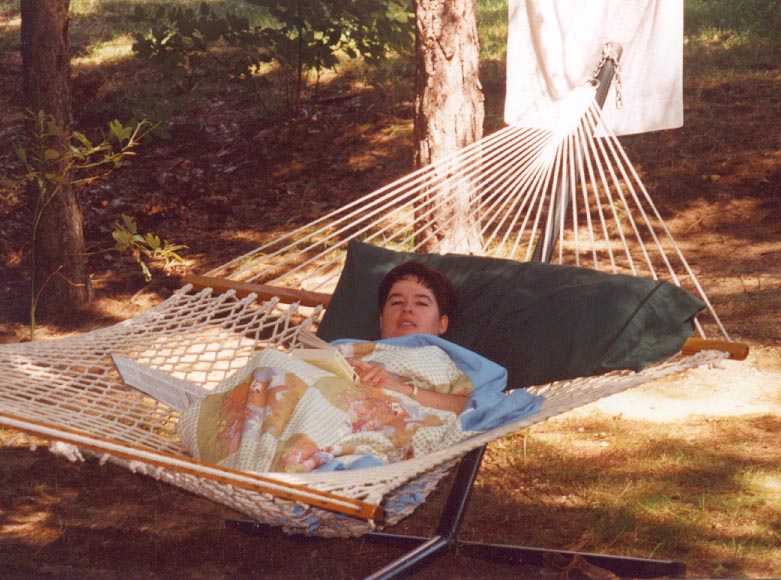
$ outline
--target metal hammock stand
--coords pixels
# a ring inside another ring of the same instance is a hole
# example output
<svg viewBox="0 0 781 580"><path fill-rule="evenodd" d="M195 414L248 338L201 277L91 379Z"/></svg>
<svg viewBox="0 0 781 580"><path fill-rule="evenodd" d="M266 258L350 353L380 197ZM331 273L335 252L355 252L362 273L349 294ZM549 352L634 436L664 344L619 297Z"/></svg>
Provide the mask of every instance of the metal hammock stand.
<svg viewBox="0 0 781 580"><path fill-rule="evenodd" d="M375 574L375 578L401 577L452 549L523 564L540 563L544 549L467 544L456 539L486 443L600 398L699 365L746 356L747 347L731 342L696 278L613 135L599 141L592 138L602 124L592 85L577 95L575 114L567 112L554 130L510 126L436 164L421 169L282 236L202 276L189 276L186 286L157 307L112 327L56 340L0 346L0 425L14 431L3 443L31 434L52 442L50 449L72 460L83 459L81 451L219 502L246 515L252 521L232 524L251 531L257 520L296 533L334 537L361 536L404 546L411 551ZM700 322L695 323L699 335L683 347L686 355L636 371L620 371L529 387L529 391L546 396L538 414L475 435L428 455L386 465L351 471L299 474L242 472L194 460L181 445L175 430L179 412L122 384L110 359L114 353L212 389L245 365L257 351L266 348L284 349L298 346L300 331L317 323L344 264L346 245L353 239L414 251L448 224L431 226L427 218L456 191L479 190L473 210L485 241L481 255L582 265L656 279L663 277L701 297L722 338L708 339ZM434 538L422 538L376 533L378 526L393 526L417 507L397 500L415 489L424 499L460 459L457 475ZM579 555L588 561L623 576L648 577L683 574L681 563L588 554ZM596 81L603 98L618 57L610 57Z"/></svg>

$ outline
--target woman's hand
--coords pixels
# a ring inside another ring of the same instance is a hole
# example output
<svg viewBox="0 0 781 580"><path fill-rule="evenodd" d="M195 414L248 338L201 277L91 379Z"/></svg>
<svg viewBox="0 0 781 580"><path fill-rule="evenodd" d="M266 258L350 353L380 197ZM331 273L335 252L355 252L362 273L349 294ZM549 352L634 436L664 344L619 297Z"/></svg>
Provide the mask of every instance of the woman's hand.
<svg viewBox="0 0 781 580"><path fill-rule="evenodd" d="M409 395L411 391L411 387L399 379L397 375L388 371L381 365L369 363L356 359L348 359L348 362L354 367L362 385L372 388L383 388Z"/></svg>
<svg viewBox="0 0 781 580"><path fill-rule="evenodd" d="M425 389L417 390L407 383L403 382L398 376L379 365L365 362L358 359L348 359L349 363L354 367L359 378L361 385L368 388L382 388L404 394L412 398L422 405L452 412L456 414L461 414L468 399L466 396L440 393Z"/></svg>

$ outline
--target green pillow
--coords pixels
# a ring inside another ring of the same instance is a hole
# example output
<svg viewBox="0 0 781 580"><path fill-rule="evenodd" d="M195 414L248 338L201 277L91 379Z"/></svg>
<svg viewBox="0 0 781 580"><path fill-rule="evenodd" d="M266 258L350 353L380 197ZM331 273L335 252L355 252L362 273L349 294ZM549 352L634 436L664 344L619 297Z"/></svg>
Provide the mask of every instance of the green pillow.
<svg viewBox="0 0 781 580"><path fill-rule="evenodd" d="M352 240L349 245L345 266L317 335L327 340L346 338L373 340L379 337L377 291L381 278L394 266L414 258L441 269L452 281L458 292L459 304L444 338L480 354L507 368L510 388L547 383L555 380L598 374L617 369L637 370L676 354L693 331L693 317L705 306L700 300L673 284L639 277L605 273L576 267L453 254L422 254L393 251Z"/></svg>

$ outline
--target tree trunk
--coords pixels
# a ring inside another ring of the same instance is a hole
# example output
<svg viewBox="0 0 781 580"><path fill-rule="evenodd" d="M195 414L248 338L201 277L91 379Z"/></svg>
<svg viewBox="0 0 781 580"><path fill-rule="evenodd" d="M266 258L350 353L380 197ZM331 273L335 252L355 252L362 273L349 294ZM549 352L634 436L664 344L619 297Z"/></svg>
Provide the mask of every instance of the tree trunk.
<svg viewBox="0 0 781 580"><path fill-rule="evenodd" d="M423 167L451 154L481 138L484 118L484 99L479 78L479 44L477 32L476 0L416 0L416 90L414 135L416 147L416 167ZM448 203L437 208L432 217L426 216L427 230L423 235L436 232L421 249L429 251L451 251L465 253L479 251L482 245L477 219L470 210L471 200L477 193L475 186L461 185L450 188ZM446 170L438 169L437 182L459 172L456 167Z"/></svg>
<svg viewBox="0 0 781 580"><path fill-rule="evenodd" d="M61 177L61 183L46 179L44 190L36 189L32 194L36 198L30 200L40 218L33 233L34 291L41 294L38 311L46 315L75 312L91 299L91 287L88 274L83 233L83 216L78 200L69 184L69 149L68 136L72 120L70 88L70 59L68 34L69 20L68 14L69 0L21 0L21 27L23 70L23 93L26 107L34 114L41 110L63 130L61 135L47 140L45 147L59 151L59 156L45 162L45 170ZM42 147L35 125L32 121L29 126L30 148Z"/></svg>

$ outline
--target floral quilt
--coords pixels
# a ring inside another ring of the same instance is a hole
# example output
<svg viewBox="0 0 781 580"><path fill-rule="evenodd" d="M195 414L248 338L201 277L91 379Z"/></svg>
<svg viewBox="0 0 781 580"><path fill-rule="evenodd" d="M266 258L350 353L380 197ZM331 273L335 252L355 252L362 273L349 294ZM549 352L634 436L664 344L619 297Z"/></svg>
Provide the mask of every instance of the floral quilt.
<svg viewBox="0 0 781 580"><path fill-rule="evenodd" d="M282 352L268 349L260 352L246 367L182 414L177 429L183 444L198 459L245 471L266 472L270 471L305 472L324 467L336 459L346 468L356 460L370 456L383 464L425 454L452 444L471 434L463 429L455 413L424 407L405 395L391 391L363 387ZM348 343L340 345L345 355L384 365L387 369L415 382L438 391L468 395L473 391L472 382L438 346L405 347L378 343Z"/></svg>

